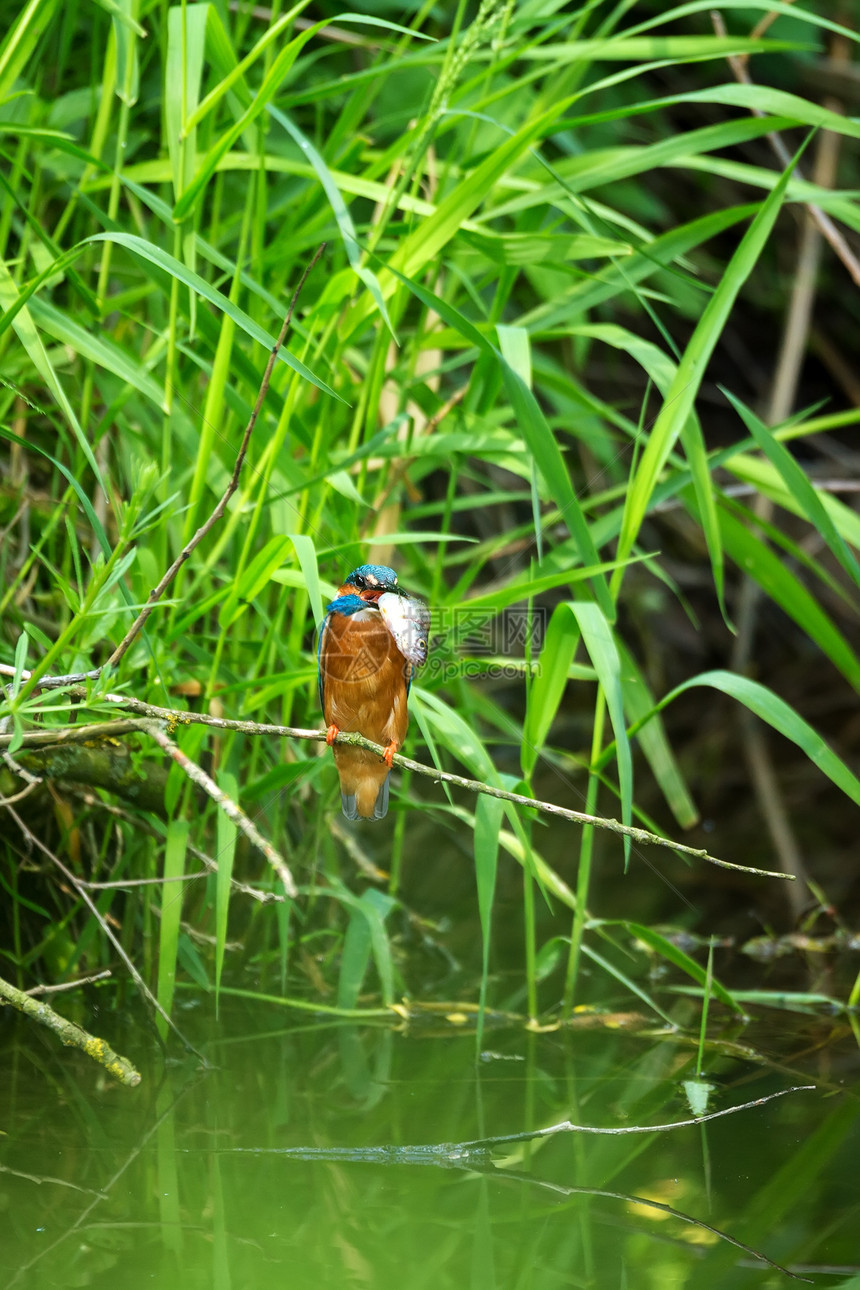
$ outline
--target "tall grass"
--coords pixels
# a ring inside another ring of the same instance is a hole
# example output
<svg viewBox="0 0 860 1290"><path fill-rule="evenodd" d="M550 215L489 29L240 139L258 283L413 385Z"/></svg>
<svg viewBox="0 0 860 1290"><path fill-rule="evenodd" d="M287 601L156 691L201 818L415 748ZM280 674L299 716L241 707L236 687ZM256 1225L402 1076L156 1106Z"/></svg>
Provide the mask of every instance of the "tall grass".
<svg viewBox="0 0 860 1290"><path fill-rule="evenodd" d="M860 232L856 195L803 178L817 129L835 131L855 158L858 122L787 88L838 32L826 5L722 4L731 34L714 34L705 0L678 5L495 3L414 6L319 18L307 0L265 19L243 6L35 3L15 13L0 51L2 439L2 655L17 669L2 709L14 752L24 730L82 719L78 699L37 688L38 676L87 670L103 661L165 569L222 495L287 301L321 241L328 250L304 291L228 514L183 569L118 673L91 685L86 714L102 711L105 687L162 705L318 726L313 630L345 571L368 558L397 566L403 583L430 598L440 623L431 664L413 689L415 753L531 794L545 764L564 804L634 820L642 778L657 782L671 832L697 820L694 793L659 714L690 686L723 692L793 742L845 793L860 802L859 781L794 708L758 680L725 667L690 676L673 691L653 684L631 623L644 597L677 614L684 601L662 554L665 512L683 516L687 542L704 550L728 643L738 569L805 636L810 660L833 668L846 695L856 686L857 513L818 483L795 454L860 416L823 406L765 425L740 378L712 435L702 393L715 352L751 299L780 327L792 266L777 270L776 239L794 245L793 211L810 202ZM580 999L583 954L612 991L636 989L612 943L619 931L588 913L594 865L627 866L628 850L573 835L563 873L541 854L541 832L513 808L454 800L405 779L386 846L334 830L335 771L315 746L188 728L177 740L286 852L303 891L295 906L254 905L230 888L231 876L271 886L259 857L241 850L231 825L172 766L163 789L164 810L138 814L127 792L118 818L68 787L40 790L41 827L90 879L178 878L198 868L195 849L218 859L218 879L101 893L99 902L169 1012L178 978L207 990L241 957L233 983L318 1000L354 1011L368 988L388 1003L420 987L394 955L394 921L405 868L421 863L407 841L420 811L443 833L473 836L485 964L481 998L487 1002L497 865L522 865L526 1003L529 1014ZM17 977L71 976L112 956L70 894L22 872L23 841L10 823L3 839L3 955ZM591 696L590 736L576 764L558 724L575 683ZM388 893L354 883L354 857L368 846L390 876ZM705 969L659 937L652 944L703 986ZM141 742L131 764L143 778L163 773L153 747ZM484 666L503 663L516 682L473 678L476 639ZM796 157L781 168L764 142L786 133ZM494 659L484 622L516 623ZM551 942L540 944L544 896L555 908ZM764 36L749 33L750 15L778 14ZM727 59L746 59L753 83L737 83ZM8 765L0 774L5 796L21 786Z"/></svg>

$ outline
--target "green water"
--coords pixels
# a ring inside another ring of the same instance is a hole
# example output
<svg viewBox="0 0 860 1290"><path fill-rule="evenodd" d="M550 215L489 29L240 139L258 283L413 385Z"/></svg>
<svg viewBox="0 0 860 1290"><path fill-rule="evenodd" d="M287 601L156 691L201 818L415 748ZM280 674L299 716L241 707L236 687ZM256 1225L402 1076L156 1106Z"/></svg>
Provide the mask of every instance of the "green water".
<svg viewBox="0 0 860 1290"><path fill-rule="evenodd" d="M712 1111L806 1083L816 1087L728 1117L666 1133L601 1138L569 1133L497 1150L490 1159L419 1161L396 1150L384 1160L362 1158L368 1147L450 1143L533 1130L567 1120L583 1125L652 1125L691 1118L682 1083L694 1075L694 1049L688 1042L637 1027L540 1034L493 1029L484 1036L485 1058L476 1065L474 1038L443 1021L419 1032L287 1021L270 1010L234 1006L217 1028L201 1006L182 1017L185 1028L215 1066L202 1074L194 1062L163 1064L140 1019L102 1016L112 1041L140 1064L146 1079L132 1092L104 1081L89 1061L4 1011L0 1024L0 1286L25 1290L94 1286L133 1290L146 1286L214 1287L220 1290L459 1287L549 1290L560 1288L786 1287L793 1282L705 1228L624 1197L641 1196L672 1207L829 1286L860 1286L860 1193L856 1163L860 1149L857 1050L851 1033L833 1038L833 1021L799 1019L796 1035L786 1044L784 1015L779 1017L782 1050L767 1052L767 1025L750 1026L741 1042L761 1041L759 1055L729 1050L709 1060ZM281 1154L283 1149L329 1149L327 1159Z"/></svg>

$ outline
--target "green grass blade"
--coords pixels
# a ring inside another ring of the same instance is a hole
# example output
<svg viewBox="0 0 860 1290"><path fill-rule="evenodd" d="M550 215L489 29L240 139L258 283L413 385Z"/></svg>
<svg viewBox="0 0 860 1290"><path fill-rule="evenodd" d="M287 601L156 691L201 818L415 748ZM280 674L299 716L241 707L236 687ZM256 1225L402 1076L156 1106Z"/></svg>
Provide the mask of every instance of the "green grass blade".
<svg viewBox="0 0 860 1290"><path fill-rule="evenodd" d="M637 539L656 484L668 457L692 410L711 355L741 288L752 271L776 221L794 165L787 169L774 189L762 205L728 265L706 307L682 358L651 433L628 494L618 548L618 555L626 557Z"/></svg>
<svg viewBox="0 0 860 1290"><path fill-rule="evenodd" d="M57 0L31 0L21 7L8 28L0 49L0 101L5 101L13 91L17 79L25 70L36 46L54 16L54 10L58 7Z"/></svg>
<svg viewBox="0 0 860 1290"><path fill-rule="evenodd" d="M582 944L582 951L583 955L601 968L604 972L615 980L634 996L640 999L669 1025L674 1028L675 1023L671 1015L657 1003L653 996L649 994L630 976L617 967L613 962L598 952L588 944Z"/></svg>
<svg viewBox="0 0 860 1290"><path fill-rule="evenodd" d="M324 613L316 550L312 537L295 533L288 535L294 547L298 559L308 596L315 624L319 625L322 621Z"/></svg>
<svg viewBox="0 0 860 1290"><path fill-rule="evenodd" d="M589 602L570 602L570 607L578 623L584 643L596 672L605 697L615 738L622 817L622 822L629 827L632 817L633 783L632 759L624 712L620 658L611 628L597 604ZM624 841L625 871L629 863L630 840L625 834Z"/></svg>
<svg viewBox="0 0 860 1290"><path fill-rule="evenodd" d="M781 476L768 459L742 452L723 456L721 464L743 482L752 484L757 490L770 498L780 507L804 518L808 518L806 507L799 504L796 497L785 485ZM828 492L819 492L813 483L818 498L843 541L851 547L860 550L860 516L843 502Z"/></svg>
<svg viewBox="0 0 860 1290"><path fill-rule="evenodd" d="M397 344L397 339L376 274L361 259L361 252L351 216L333 176L321 154L287 116L271 105L268 112L293 139L311 163L329 202L352 269L369 290L391 335Z"/></svg>
<svg viewBox="0 0 860 1290"><path fill-rule="evenodd" d="M139 91L139 67L138 48L139 36L146 32L139 32L136 18L137 0L118 0L112 20L117 53L117 80L116 93L123 103L131 107L138 102Z"/></svg>
<svg viewBox="0 0 860 1290"><path fill-rule="evenodd" d="M844 541L817 491L794 457L755 414L725 388L724 393L739 414L761 450L779 473L787 488L814 529L819 532L848 575L860 586L860 565Z"/></svg>
<svg viewBox="0 0 860 1290"><path fill-rule="evenodd" d="M627 932L662 958L685 973L703 988L708 980L708 971L667 938L650 927L634 922L623 920L601 920L596 926L612 926L623 927ZM711 977L710 982L712 996L736 1013L742 1013L743 1010L733 996L715 977Z"/></svg>
<svg viewBox="0 0 860 1290"><path fill-rule="evenodd" d="M529 689L527 710L521 754L521 761L524 775L528 776L532 773L559 707L568 681L569 671L580 636L578 624L569 604L563 603L556 606L551 615L538 663L537 673Z"/></svg>
<svg viewBox="0 0 860 1290"><path fill-rule="evenodd" d="M701 686L717 689L739 702L799 747L813 764L856 803L860 806L860 781L824 740L792 707L766 687L748 678L721 669L700 674L677 687L659 703L659 707L663 708L680 694L689 689Z"/></svg>
<svg viewBox="0 0 860 1290"><path fill-rule="evenodd" d="M75 492L99 545L105 560L110 557L112 549L103 526L93 507L89 497L81 484L65 465L35 442L29 442L0 424L0 437L17 444L27 451L36 451L46 458L63 476Z"/></svg>
<svg viewBox="0 0 860 1290"><path fill-rule="evenodd" d="M698 419L691 415L681 429L681 439L692 477L698 519L704 535L710 559L713 579L721 615L729 629L734 631L725 603L724 556L712 473Z"/></svg>
<svg viewBox="0 0 860 1290"><path fill-rule="evenodd" d="M192 178L196 167L196 128L187 129L186 121L198 104L204 66L207 23L208 15L215 12L209 4L195 3L172 6L168 12L168 36L164 86L164 106L167 150L173 178L174 200L178 199Z"/></svg>
<svg viewBox="0 0 860 1290"><path fill-rule="evenodd" d="M354 906L351 910L341 952L337 996L337 1007L344 1009L355 1009L357 1002L370 960L371 946L371 934L368 920L363 909Z"/></svg>
<svg viewBox="0 0 860 1290"><path fill-rule="evenodd" d="M699 814L668 740L663 722L655 708L655 700L630 652L622 642L618 640L617 645L621 662L621 682L625 711L631 723L637 723L636 737L670 809L681 827L688 828L697 823ZM637 724L645 717L643 725Z"/></svg>
<svg viewBox="0 0 860 1290"><path fill-rule="evenodd" d="M29 307L33 318L46 333L103 369L146 396L161 412L165 411L163 388L110 337L96 333L50 303L34 297Z"/></svg>
<svg viewBox="0 0 860 1290"><path fill-rule="evenodd" d="M780 14L791 19L842 35L852 42L857 42L860 38L856 32L832 20L793 5L790 0L753 0L726 0L719 7L723 10ZM660 8L657 15L639 23L625 33L627 38L634 34L690 16L710 13L713 7L709 0L689 0L670 9Z"/></svg>
<svg viewBox="0 0 860 1290"><path fill-rule="evenodd" d="M34 323L31 309L24 307L18 310L13 319L12 325L30 360L54 397L102 491L106 493L105 486L88 438L84 433ZM0 308L7 311L17 303L18 290L4 262L0 258Z"/></svg>
<svg viewBox="0 0 860 1290"><path fill-rule="evenodd" d="M372 953L379 978L384 1003L389 1007L394 1001L394 971L389 940L385 930L385 920L396 902L385 893L370 887L358 900L344 892L339 895L351 908L350 919L344 940L338 986L338 1007L351 1009L356 1007Z"/></svg>
<svg viewBox="0 0 860 1290"><path fill-rule="evenodd" d="M749 528L726 509L721 509L718 516L724 548L742 571L756 581L768 597L780 606L821 649L856 689L860 691L860 659L848 640L839 630L817 600L765 541L751 532Z"/></svg>
<svg viewBox="0 0 860 1290"><path fill-rule="evenodd" d="M216 852L215 857L218 868L216 882L215 937L215 996L216 1018L219 1010L221 981L227 936L231 887L237 832L235 822L222 810L218 810L216 820ZM239 785L235 774L223 770L219 776L219 787L234 802L239 800Z"/></svg>
<svg viewBox="0 0 860 1290"><path fill-rule="evenodd" d="M391 270L418 298L481 351L500 365L514 417L525 438L550 494L561 512L563 520L576 541L583 565L594 566L599 563L596 549L585 517L572 485L568 469L558 444L534 395L503 358L501 354L462 313L419 283L396 270L392 265ZM611 598L604 578L597 576L592 579L594 594L608 619L615 618Z"/></svg>
<svg viewBox="0 0 860 1290"><path fill-rule="evenodd" d="M233 587L219 614L219 624L223 630L229 629L250 606L272 579L272 575L283 563L286 555L292 544L292 539L286 535L272 537L252 560Z"/></svg>
<svg viewBox="0 0 860 1290"><path fill-rule="evenodd" d="M486 1006L492 926L492 914L496 885L500 831L504 810L503 801L483 795L476 802L473 841L479 912L482 940L482 968L476 1041L476 1055L480 1054L482 1047L484 1016Z"/></svg>
<svg viewBox="0 0 860 1290"><path fill-rule="evenodd" d="M175 988L178 947L184 886L182 882L168 881L161 887L161 916L160 920L157 989L157 1000L166 1013L170 1016ZM163 875L165 879L173 879L185 874L185 860L190 824L189 819L173 819L168 826L165 850ZM159 1013L155 1020L162 1037L166 1035L168 1027L164 1018Z"/></svg>
<svg viewBox="0 0 860 1290"><path fill-rule="evenodd" d="M14 658L14 672L10 690L10 697L15 698L20 688L23 672L26 667L29 641L27 629L25 627L21 632L16 643Z"/></svg>
<svg viewBox="0 0 860 1290"><path fill-rule="evenodd" d="M572 100L561 100L556 104L530 121L492 150L488 156L468 174L421 225L403 240L391 260L388 269L380 273L379 280L386 299L394 289L397 279L413 279L422 273L429 263L437 259L444 248L459 231L463 223L478 207L509 168L518 162L529 150L535 141L550 131L553 124ZM368 316L367 305L360 301L348 314L343 325L346 337L351 337Z"/></svg>
<svg viewBox="0 0 860 1290"><path fill-rule="evenodd" d="M323 21L301 33L281 48L265 75L260 86L246 107L212 145L174 207L174 220L180 224L191 215L197 207L224 157L241 136L252 126L277 92L304 46L327 24Z"/></svg>
<svg viewBox="0 0 860 1290"><path fill-rule="evenodd" d="M268 333L228 298L197 274L160 247L148 242L136 235L119 231L92 235L86 242L111 241L155 265L209 301L234 321L241 330L269 350L274 348L276 338ZM282 346L278 352L278 360L284 363L300 376L333 398L343 401L334 390L291 354L288 348Z"/></svg>

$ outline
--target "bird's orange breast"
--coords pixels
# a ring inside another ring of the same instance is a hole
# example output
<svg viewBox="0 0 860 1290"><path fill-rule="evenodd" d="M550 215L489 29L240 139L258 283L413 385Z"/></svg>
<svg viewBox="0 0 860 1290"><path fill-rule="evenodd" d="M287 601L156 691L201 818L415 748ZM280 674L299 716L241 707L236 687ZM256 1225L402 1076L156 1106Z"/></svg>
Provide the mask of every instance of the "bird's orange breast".
<svg viewBox="0 0 860 1290"><path fill-rule="evenodd" d="M326 724L345 732L357 732L379 744L397 749L403 745L408 727L407 701L409 665L398 649L379 612L374 608L348 615L333 613L327 619L320 645L320 661L324 716ZM379 756L366 750L335 744L332 748L344 798L354 797L359 816L367 818L386 813L387 795L380 812L377 801L389 773L389 767Z"/></svg>
<svg viewBox="0 0 860 1290"><path fill-rule="evenodd" d="M320 650L324 714L326 722L344 731L359 732L375 742L403 744L408 724L407 699L407 676L409 665L399 651L376 608L349 615L331 614L326 624Z"/></svg>

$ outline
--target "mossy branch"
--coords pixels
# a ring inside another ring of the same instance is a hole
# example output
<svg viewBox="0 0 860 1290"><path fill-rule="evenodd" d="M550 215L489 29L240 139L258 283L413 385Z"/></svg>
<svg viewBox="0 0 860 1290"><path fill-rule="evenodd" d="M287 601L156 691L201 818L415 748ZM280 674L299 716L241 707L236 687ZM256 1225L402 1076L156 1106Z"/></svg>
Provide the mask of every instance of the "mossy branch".
<svg viewBox="0 0 860 1290"><path fill-rule="evenodd" d="M58 1014L50 1005L23 992L0 977L0 998L27 1016L54 1031L65 1045L78 1048L105 1068L114 1078L127 1087L135 1087L141 1083L141 1076L126 1058L116 1053L106 1041L89 1033L81 1027Z"/></svg>

